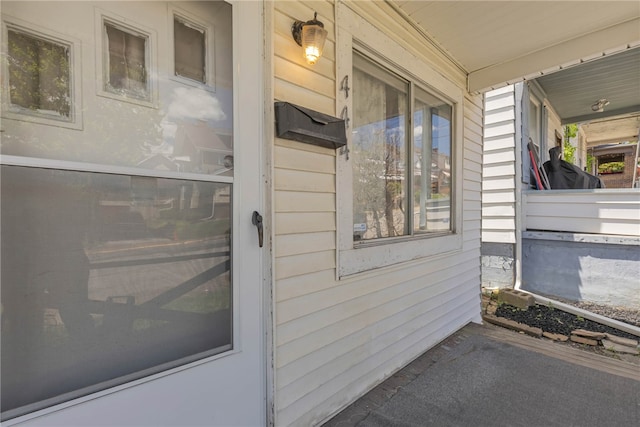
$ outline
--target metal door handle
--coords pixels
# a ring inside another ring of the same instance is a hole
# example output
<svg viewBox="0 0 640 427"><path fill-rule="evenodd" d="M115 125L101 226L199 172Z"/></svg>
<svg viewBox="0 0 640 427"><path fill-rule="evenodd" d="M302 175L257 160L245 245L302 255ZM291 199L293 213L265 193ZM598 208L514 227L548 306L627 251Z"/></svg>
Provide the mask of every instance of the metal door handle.
<svg viewBox="0 0 640 427"><path fill-rule="evenodd" d="M261 215L256 211L254 211L253 214L252 218L252 222L257 228L259 244L259 247L262 248L263 246L263 219Z"/></svg>

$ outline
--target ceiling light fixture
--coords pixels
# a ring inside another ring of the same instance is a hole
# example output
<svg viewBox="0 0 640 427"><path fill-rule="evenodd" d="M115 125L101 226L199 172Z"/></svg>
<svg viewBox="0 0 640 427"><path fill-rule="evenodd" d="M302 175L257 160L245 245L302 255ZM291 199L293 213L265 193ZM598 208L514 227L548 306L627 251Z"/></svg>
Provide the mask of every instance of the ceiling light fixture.
<svg viewBox="0 0 640 427"><path fill-rule="evenodd" d="M604 111L604 107L610 104L610 103L606 98L602 98L597 101L593 104L592 103L591 109L595 112L602 112Z"/></svg>

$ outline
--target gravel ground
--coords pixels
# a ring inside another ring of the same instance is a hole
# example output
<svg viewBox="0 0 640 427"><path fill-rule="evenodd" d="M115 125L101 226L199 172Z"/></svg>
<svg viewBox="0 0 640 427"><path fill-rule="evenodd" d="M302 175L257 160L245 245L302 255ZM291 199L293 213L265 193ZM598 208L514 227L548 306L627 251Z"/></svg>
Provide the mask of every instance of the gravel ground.
<svg viewBox="0 0 640 427"><path fill-rule="evenodd" d="M517 322L540 328L546 332L556 333L569 336L572 330L579 329L584 329L595 332L603 332L618 336L638 340L637 336L566 312L552 307L537 305L531 307L527 310L522 310L507 304L501 304L496 308L495 315L513 320Z"/></svg>
<svg viewBox="0 0 640 427"><path fill-rule="evenodd" d="M640 310L634 310L622 307L598 304L590 302L580 302L562 299L554 296L546 295L542 295L547 297L572 306L589 311L593 313L597 314L635 326L640 327Z"/></svg>

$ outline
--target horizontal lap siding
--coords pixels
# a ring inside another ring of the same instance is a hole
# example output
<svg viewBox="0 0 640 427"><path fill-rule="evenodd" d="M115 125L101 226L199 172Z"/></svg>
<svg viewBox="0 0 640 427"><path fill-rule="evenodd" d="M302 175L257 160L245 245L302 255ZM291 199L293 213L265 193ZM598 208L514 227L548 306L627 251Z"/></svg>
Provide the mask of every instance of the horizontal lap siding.
<svg viewBox="0 0 640 427"><path fill-rule="evenodd" d="M557 191L531 192L526 193L526 230L544 230L566 232L594 234L609 234L631 236L640 236L640 199L638 190L618 191L604 190L589 192L572 192L568 190Z"/></svg>
<svg viewBox="0 0 640 427"><path fill-rule="evenodd" d="M276 138L274 150L274 236L275 361L275 404L277 425L311 426L318 424L425 351L470 321L480 321L480 262L482 147L482 98L468 96L464 103L463 168L458 174L463 180L463 249L451 255L415 261L336 281L336 151ZM334 74L335 40L332 2L295 2L281 1L274 5L274 97L279 101L287 101L335 116L335 78ZM318 67L305 65L298 48L287 34L293 19L308 20L315 9L329 31L329 41ZM358 6L370 9L372 16L377 16L385 4L364 3ZM306 88L304 81L314 82Z"/></svg>
<svg viewBox="0 0 640 427"><path fill-rule="evenodd" d="M281 408L279 419L283 425L314 425L357 397L420 354L468 322L479 319L479 247L447 259L448 268L442 268L442 261L405 268L401 279L396 271L361 281L341 283L313 294L308 294L280 303L283 323L278 325L277 356L277 406ZM411 352L406 347L416 343L422 343Z"/></svg>
<svg viewBox="0 0 640 427"><path fill-rule="evenodd" d="M465 97L464 132L464 153L463 157L464 171L464 183L474 184L480 188L482 179L482 154L481 136L477 135L476 131L479 127L482 134L482 117L483 113L482 96L470 96ZM476 251L479 260L480 239L474 237L479 237L481 230L482 207L480 191L465 191L463 195L464 218L463 225L463 251Z"/></svg>
<svg viewBox="0 0 640 427"><path fill-rule="evenodd" d="M483 150L482 217L482 242L515 243L515 181L516 177L515 140L516 131L515 108L515 95L513 85L485 93L485 126Z"/></svg>
<svg viewBox="0 0 640 427"><path fill-rule="evenodd" d="M287 310L287 302L307 298L311 295L324 295L337 285L335 280L336 250L336 151L285 139L276 138L273 151L274 179L273 205L275 213L274 220L274 298L275 302L274 329L274 363L278 364L281 356L291 354L280 344L282 332L280 325L291 316ZM285 101L335 116L335 37L333 4L329 1L305 2L293 2L283 1L274 3L273 20L273 69L274 75L273 88L275 101ZM302 57L302 50L291 37L291 26L294 20L310 20L315 11L329 33L322 57L316 65L308 65ZM274 383L275 390L275 425L293 425L292 421L283 416L282 399L292 399L280 385L282 375L287 375L287 371L276 367ZM312 406L300 410L311 411ZM314 310L313 306L304 309Z"/></svg>
<svg viewBox="0 0 640 427"><path fill-rule="evenodd" d="M329 277L333 277L336 244L335 151L290 140L276 138L273 152L274 176L274 208L275 296L276 303L282 297L279 292L280 280L300 281L300 277L323 277L322 272L330 272ZM335 40L333 3L327 1L306 2L276 2L273 15L273 48L274 96L276 101L284 101L310 108L326 114L335 115ZM308 21L315 12L319 13L317 18L323 22L328 33L323 56L316 65L308 65L302 56L302 50L291 37L291 26L294 20ZM276 309L276 324L278 314Z"/></svg>

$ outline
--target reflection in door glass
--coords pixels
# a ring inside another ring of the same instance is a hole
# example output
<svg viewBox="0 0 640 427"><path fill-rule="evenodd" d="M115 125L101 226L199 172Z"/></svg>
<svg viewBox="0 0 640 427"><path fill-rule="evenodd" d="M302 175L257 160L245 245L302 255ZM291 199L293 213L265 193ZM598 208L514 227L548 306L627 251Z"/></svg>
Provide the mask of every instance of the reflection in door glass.
<svg viewBox="0 0 640 427"><path fill-rule="evenodd" d="M90 2L49 2L2 1L3 23L8 29L9 42L0 52L10 65L7 80L8 93L2 93L4 104L10 106L11 117L3 117L0 154L7 155L140 168L147 170L185 172L221 176L233 176L234 114L233 86L232 5L223 1L189 2L107 2L97 4ZM38 125L25 126L27 120Z"/></svg>
<svg viewBox="0 0 640 427"><path fill-rule="evenodd" d="M2 166L1 185L2 198L1 211L2 246L1 250L2 352L1 368L3 417L35 403L63 401L193 360L228 350L232 347L232 295L230 257L232 184Z"/></svg>

